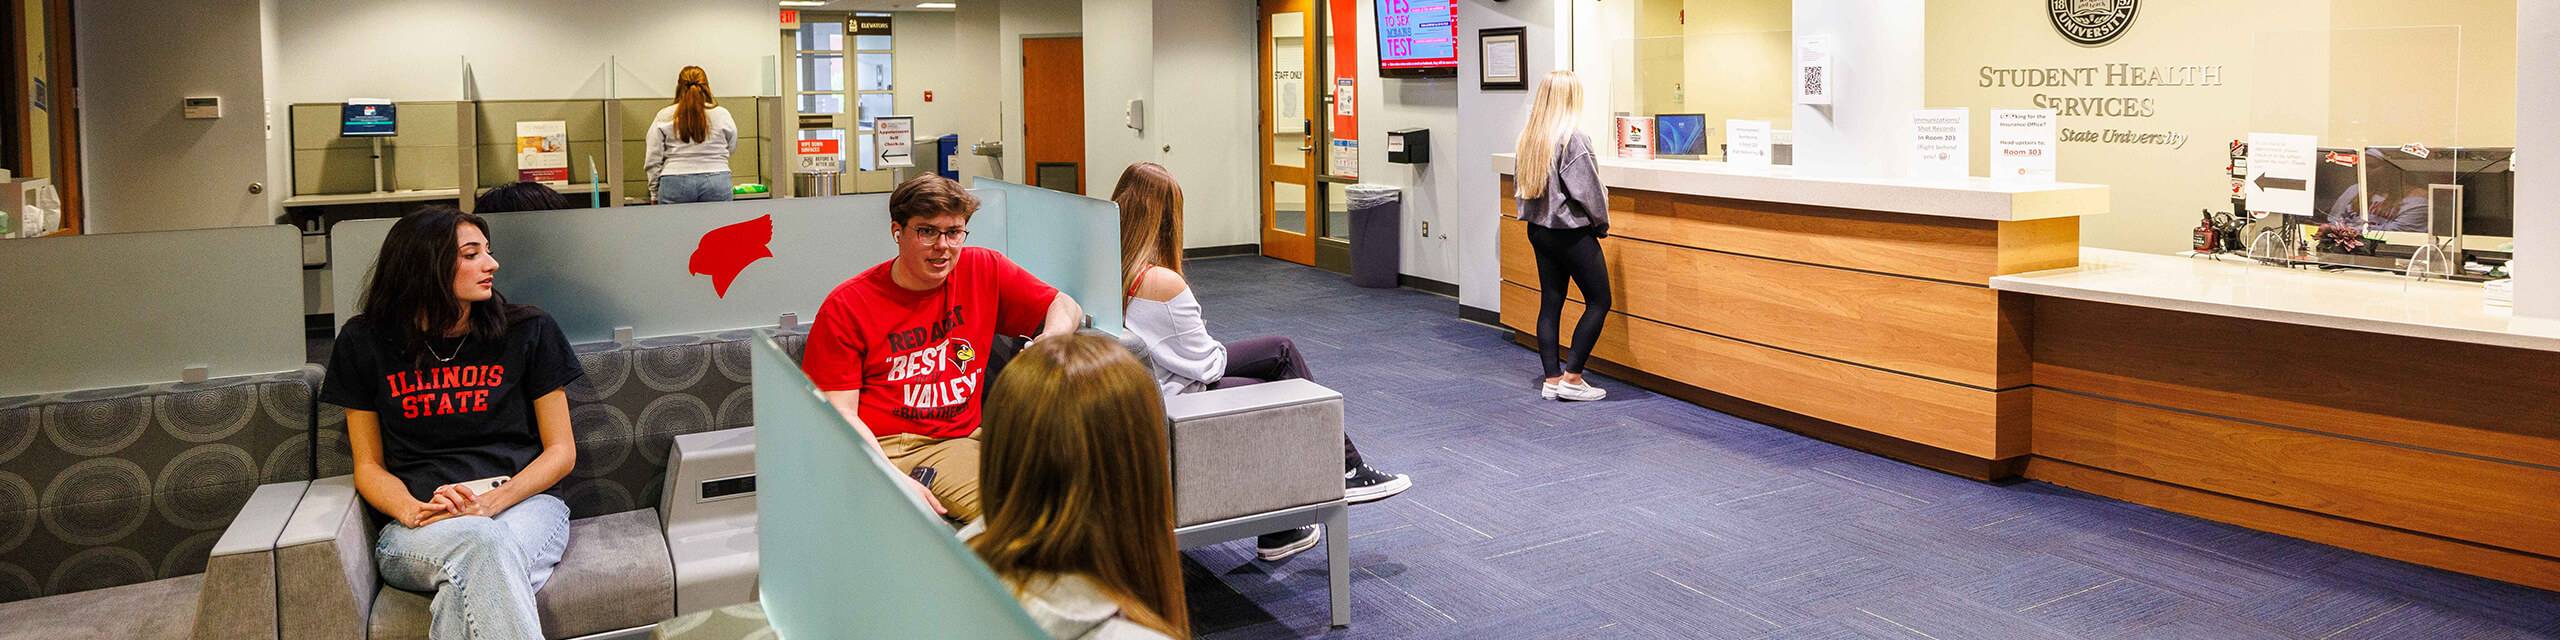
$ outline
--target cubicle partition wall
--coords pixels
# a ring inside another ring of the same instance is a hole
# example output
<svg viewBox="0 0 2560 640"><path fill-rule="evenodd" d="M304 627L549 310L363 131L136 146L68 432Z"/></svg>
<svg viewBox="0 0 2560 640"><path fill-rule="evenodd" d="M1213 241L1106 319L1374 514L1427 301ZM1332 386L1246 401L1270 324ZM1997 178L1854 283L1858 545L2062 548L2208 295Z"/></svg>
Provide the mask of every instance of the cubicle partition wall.
<svg viewBox="0 0 2560 640"><path fill-rule="evenodd" d="M761 558L759 595L769 622L781 637L1030 639L1046 637L981 561L911 493L901 488L897 474L822 397L767 330L758 330L753 340L753 409L758 419L756 465L761 482L757 494ZM915 614L932 611L929 623ZM860 532L858 542L848 539L849 532Z"/></svg>
<svg viewBox="0 0 2560 640"><path fill-rule="evenodd" d="M841 282L896 255L884 194L686 204L639 208L489 214L492 251L502 265L497 281L510 300L544 306L577 344L613 340L616 327L629 327L634 338L696 333L775 325L783 314L797 314L798 322L809 323L825 295ZM1032 272L1083 302L1099 327L1119 330L1116 211L1108 202L983 180L977 190L983 204L972 220L969 244L1006 252ZM385 233L395 220L352 220L338 225L331 239L334 308L354 311ZM735 273L724 293L714 274Z"/></svg>
<svg viewBox="0 0 2560 640"><path fill-rule="evenodd" d="M292 178L290 196L361 194L375 191L372 138L340 137L341 103L303 103L289 106L289 132L292 148ZM383 188L390 191L456 189L463 183L458 177L461 144L458 110L469 103L445 101L397 102L398 135L384 139Z"/></svg>
<svg viewBox="0 0 2560 640"><path fill-rule="evenodd" d="M567 140L566 158L570 184L555 188L568 197L574 206L587 206L591 184L609 189L608 176L602 175L611 166L607 143L609 129L604 100L584 100L546 100L482 101L467 103L475 108L475 134L471 141L476 148L474 187L472 193L518 181L517 126L519 122L559 121L565 123Z"/></svg>
<svg viewBox="0 0 2560 640"><path fill-rule="evenodd" d="M181 381L186 369L202 367L210 378L294 371L305 361L300 237L290 225L56 237L15 241L0 246L0 326L8 327L9 338L0 341L0 397Z"/></svg>

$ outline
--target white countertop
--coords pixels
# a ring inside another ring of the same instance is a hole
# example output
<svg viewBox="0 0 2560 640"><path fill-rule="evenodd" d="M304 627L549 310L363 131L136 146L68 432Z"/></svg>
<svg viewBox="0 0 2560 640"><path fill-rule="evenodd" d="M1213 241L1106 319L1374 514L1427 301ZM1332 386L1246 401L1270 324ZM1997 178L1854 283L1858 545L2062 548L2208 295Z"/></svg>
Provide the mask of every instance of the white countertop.
<svg viewBox="0 0 2560 640"><path fill-rule="evenodd" d="M2514 317L2508 308L2485 306L2485 290L2480 284L2438 281L2420 282L2380 272L2327 272L2260 265L2243 259L2224 261L2083 247L2080 266L1992 278L1991 287L2004 291L2273 322L2545 351L2560 351L2560 321Z"/></svg>
<svg viewBox="0 0 2560 640"><path fill-rule="evenodd" d="M457 188L407 190L373 193L295 195L284 200L282 205L287 207L407 202L452 199L459 199L461 191Z"/></svg>
<svg viewBox="0 0 2560 640"><path fill-rule="evenodd" d="M1933 216L2004 221L2015 221L2104 214L2110 210L2110 197L2106 185L2071 183L2011 183L1976 177L1957 180L1926 180L1899 178L1857 178L1797 176L1795 167L1775 166L1762 170L1741 169L1722 162L1683 160L1640 160L1598 157L1601 183L1613 188ZM1499 174L1513 174L1514 155L1506 153L1492 156L1492 168Z"/></svg>

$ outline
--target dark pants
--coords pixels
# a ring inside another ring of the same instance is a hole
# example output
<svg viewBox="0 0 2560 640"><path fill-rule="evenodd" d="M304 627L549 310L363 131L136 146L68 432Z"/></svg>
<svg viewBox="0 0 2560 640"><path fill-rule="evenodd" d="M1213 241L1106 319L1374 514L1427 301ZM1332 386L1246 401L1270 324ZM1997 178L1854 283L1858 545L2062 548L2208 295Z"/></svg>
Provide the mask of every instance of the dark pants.
<svg viewBox="0 0 2560 640"><path fill-rule="evenodd" d="M1612 300L1607 271L1597 236L1590 228L1553 229L1531 224L1526 226L1528 238L1536 256L1541 296L1537 326L1537 336L1544 374L1550 379L1567 373L1581 374L1605 322ZM1566 354L1559 370L1559 325L1567 295L1566 288L1568 281L1583 295L1585 308L1574 330L1572 349Z"/></svg>
<svg viewBox="0 0 2560 640"><path fill-rule="evenodd" d="M1276 336L1266 336L1224 343L1227 351L1227 362L1222 378L1210 385L1209 389L1225 389L1272 381L1296 379L1313 381L1312 374L1304 358L1288 338ZM1345 433L1344 448L1346 470L1359 467L1362 457Z"/></svg>

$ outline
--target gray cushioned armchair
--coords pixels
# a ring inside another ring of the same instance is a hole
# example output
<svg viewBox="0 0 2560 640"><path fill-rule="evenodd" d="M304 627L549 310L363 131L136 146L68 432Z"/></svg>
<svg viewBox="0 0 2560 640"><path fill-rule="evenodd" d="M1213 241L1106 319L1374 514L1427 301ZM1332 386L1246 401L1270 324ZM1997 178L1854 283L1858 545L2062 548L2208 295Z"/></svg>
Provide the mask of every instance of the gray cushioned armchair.
<svg viewBox="0 0 2560 640"><path fill-rule="evenodd" d="M1340 393L1306 380L1282 381L1177 395L1166 402L1173 457L1178 546L1189 548L1321 523L1325 525L1332 625L1349 625L1349 527L1343 480L1344 405ZM1149 357L1132 336L1120 339L1143 362Z"/></svg>

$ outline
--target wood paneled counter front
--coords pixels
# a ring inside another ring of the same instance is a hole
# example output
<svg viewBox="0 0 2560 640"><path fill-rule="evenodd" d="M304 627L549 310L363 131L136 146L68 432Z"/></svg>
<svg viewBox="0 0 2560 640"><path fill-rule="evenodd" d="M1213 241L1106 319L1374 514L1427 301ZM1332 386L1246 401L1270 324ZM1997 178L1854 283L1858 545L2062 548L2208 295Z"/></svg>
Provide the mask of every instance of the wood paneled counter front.
<svg viewBox="0 0 2560 640"><path fill-rule="evenodd" d="M2012 476L2029 451L2028 299L1989 288L1994 276L2072 266L2078 261L2079 216L2103 213L2109 204L2106 186L2076 184L2014 185L1981 180L1939 182L1795 177L1787 166L1754 173L1711 162L1601 160L1599 174L1610 190L1611 236L1603 241L1615 304L1594 355L1598 369L1710 407L1968 477ZM1504 153L1492 159L1500 179L1501 323L1528 336L1534 335L1539 291L1534 262L1511 195L1512 159ZM1578 292L1565 312L1566 329L1580 312Z"/></svg>

